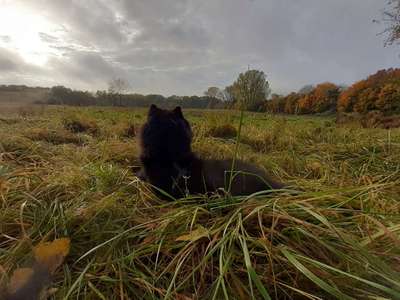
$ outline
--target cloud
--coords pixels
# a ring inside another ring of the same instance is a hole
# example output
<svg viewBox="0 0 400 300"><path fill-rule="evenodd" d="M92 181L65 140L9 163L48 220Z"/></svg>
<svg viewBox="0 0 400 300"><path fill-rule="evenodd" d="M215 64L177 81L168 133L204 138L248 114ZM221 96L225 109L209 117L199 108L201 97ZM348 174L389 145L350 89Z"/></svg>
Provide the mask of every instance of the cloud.
<svg viewBox="0 0 400 300"><path fill-rule="evenodd" d="M19 55L13 51L5 48L0 48L0 80L1 84L29 84L37 86L44 82L46 83L49 75L44 70L37 66L25 62L23 58Z"/></svg>
<svg viewBox="0 0 400 300"><path fill-rule="evenodd" d="M41 40L43 42L50 44L56 44L60 43L60 39L59 38L49 34L42 32L40 32L38 33Z"/></svg>
<svg viewBox="0 0 400 300"><path fill-rule="evenodd" d="M135 91L143 93L182 94L200 94L209 86L225 86L233 81L239 73L246 70L248 66L264 70L275 92L286 92L299 89L302 85L324 81L349 84L379 69L398 65L397 48L383 48L383 37L376 35L383 30L371 21L378 17L384 4L374 0L341 0L331 1L309 0L219 0L207 1L185 0L168 1L156 0L121 0L117 1L95 0L82 1L74 0L43 0L31 1L15 0L21 7L41 16L56 26L57 30L42 31L38 33L41 42L48 46L52 51L47 64L39 72L44 85L60 82L72 87L92 89L104 88L111 77L120 76L128 80ZM3 58L0 62L8 72L19 70L20 61Z"/></svg>
<svg viewBox="0 0 400 300"><path fill-rule="evenodd" d="M0 69L2 72L6 72L15 71L18 69L18 65L19 59L15 54L3 48L0 48Z"/></svg>
<svg viewBox="0 0 400 300"><path fill-rule="evenodd" d="M156 0L140 1L135 1L123 0L120 8L120 14L129 20L134 20L138 30L138 35L134 42L154 48L160 47L169 48L204 48L210 45L210 34L207 30L207 26L204 23L204 19L198 17L194 10L195 6L192 1L183 0L171 1L160 1Z"/></svg>
<svg viewBox="0 0 400 300"><path fill-rule="evenodd" d="M34 11L39 12L51 22L60 26L69 39L85 45L92 45L98 47L112 47L118 44L126 38L123 32L124 24L119 21L114 11L107 6L105 2L93 0L81 1L74 0L70 1L64 0L42 0L29 2L28 6ZM26 4L26 1L21 2Z"/></svg>
<svg viewBox="0 0 400 300"><path fill-rule="evenodd" d="M124 71L116 67L105 59L100 53L91 51L78 51L71 49L61 57L54 57L50 59L47 65L47 73L52 75L53 79L53 85L63 85L70 86L74 88L89 90L103 89L107 89L107 82L112 78L119 76L124 76ZM75 84L71 86L70 81Z"/></svg>

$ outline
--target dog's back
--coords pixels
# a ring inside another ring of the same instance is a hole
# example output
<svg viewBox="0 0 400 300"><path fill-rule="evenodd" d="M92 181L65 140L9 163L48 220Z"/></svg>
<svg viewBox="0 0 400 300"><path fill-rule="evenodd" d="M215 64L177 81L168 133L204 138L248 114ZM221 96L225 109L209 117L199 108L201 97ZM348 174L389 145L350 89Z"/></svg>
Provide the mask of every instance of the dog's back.
<svg viewBox="0 0 400 300"><path fill-rule="evenodd" d="M230 187L229 192L234 195L248 195L259 191L282 188L282 184L272 180L260 167L238 160L234 164L234 173L231 172L232 160L201 160L191 150L192 133L190 125L184 117L180 108L178 107L171 111L161 109L152 104L149 111L147 121L142 128L140 144L141 148L141 160L143 167L140 176L157 188L162 190L174 197L181 197L187 194L200 194L208 192L213 192L221 188L226 190ZM231 184L229 184L231 173L233 179Z"/></svg>
<svg viewBox="0 0 400 300"><path fill-rule="evenodd" d="M215 190L219 188L223 188L226 190L230 187L230 193L233 195L249 195L256 192L266 190L283 188L283 184L276 181L266 174L266 172L254 165L237 159L234 164L234 168L232 173L232 159L227 159L225 160L204 160L203 165L203 172L207 182L211 189Z"/></svg>

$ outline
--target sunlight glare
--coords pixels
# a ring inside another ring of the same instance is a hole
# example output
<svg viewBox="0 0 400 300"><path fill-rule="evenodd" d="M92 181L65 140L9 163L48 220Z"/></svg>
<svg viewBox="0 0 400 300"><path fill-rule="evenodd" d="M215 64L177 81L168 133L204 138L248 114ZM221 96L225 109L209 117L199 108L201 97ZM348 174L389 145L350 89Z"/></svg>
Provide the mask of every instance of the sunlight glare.
<svg viewBox="0 0 400 300"><path fill-rule="evenodd" d="M50 34L51 31L55 26L51 24L43 17L32 12L19 7L14 7L11 5L3 5L0 11L0 36L9 37L9 39L0 39L0 47L16 50L18 53L26 63L42 66L46 64L51 54L52 50L47 43L41 40L39 33L42 32Z"/></svg>

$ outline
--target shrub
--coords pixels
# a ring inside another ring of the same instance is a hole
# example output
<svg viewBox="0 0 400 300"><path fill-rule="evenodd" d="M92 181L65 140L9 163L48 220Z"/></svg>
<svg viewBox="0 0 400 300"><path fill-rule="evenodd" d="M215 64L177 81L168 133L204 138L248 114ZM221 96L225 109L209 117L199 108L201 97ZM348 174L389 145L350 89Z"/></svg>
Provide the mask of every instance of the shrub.
<svg viewBox="0 0 400 300"><path fill-rule="evenodd" d="M94 120L79 118L75 116L63 119L63 124L64 128L74 133L80 133L85 132L90 134L95 135L99 133L99 128L97 124Z"/></svg>
<svg viewBox="0 0 400 300"><path fill-rule="evenodd" d="M369 112L365 114L353 113L338 113L336 117L336 124L348 124L352 123L355 124L360 125L364 128L382 128L386 129L395 128L400 128L400 115L385 116L383 112L375 110Z"/></svg>
<svg viewBox="0 0 400 300"><path fill-rule="evenodd" d="M377 111L372 111L363 116L363 117L361 121L361 125L365 128L382 128L386 129L395 128L399 128L400 126L400 115L386 116L385 116L383 112Z"/></svg>
<svg viewBox="0 0 400 300"><path fill-rule="evenodd" d="M400 128L400 116L398 115L394 116L384 117L381 122L380 127L383 128L387 129L394 128Z"/></svg>
<svg viewBox="0 0 400 300"><path fill-rule="evenodd" d="M361 114L357 113L339 112L336 115L336 124L341 125L345 124L354 123L359 124L361 120L362 117Z"/></svg>
<svg viewBox="0 0 400 300"><path fill-rule="evenodd" d="M378 127L380 123L383 116L383 113L378 111L371 111L361 117L360 122L363 128L374 128Z"/></svg>
<svg viewBox="0 0 400 300"><path fill-rule="evenodd" d="M237 131L235 127L233 125L229 124L224 124L222 125L216 125L212 127L207 131L207 135L214 137L221 138L235 138L237 135Z"/></svg>

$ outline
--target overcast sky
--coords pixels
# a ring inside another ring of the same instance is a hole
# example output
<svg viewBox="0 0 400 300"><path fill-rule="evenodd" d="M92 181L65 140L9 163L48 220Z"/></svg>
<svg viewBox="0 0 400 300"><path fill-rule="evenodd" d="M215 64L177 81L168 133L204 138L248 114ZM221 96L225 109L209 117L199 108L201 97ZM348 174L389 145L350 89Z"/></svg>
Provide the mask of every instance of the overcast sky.
<svg viewBox="0 0 400 300"><path fill-rule="evenodd" d="M93 90L106 89L108 81L114 77L121 77L127 80L134 92L186 95L201 94L210 86L224 87L233 82L237 75L248 67L263 70L267 75L274 92L284 93L298 89L306 84L330 81L340 84L349 84L383 68L398 67L400 63L400 47L383 47L384 37L377 34L384 29L371 20L379 18L386 1L380 0L114 0L0 0L0 85L13 83L43 86L64 85L72 88Z"/></svg>

